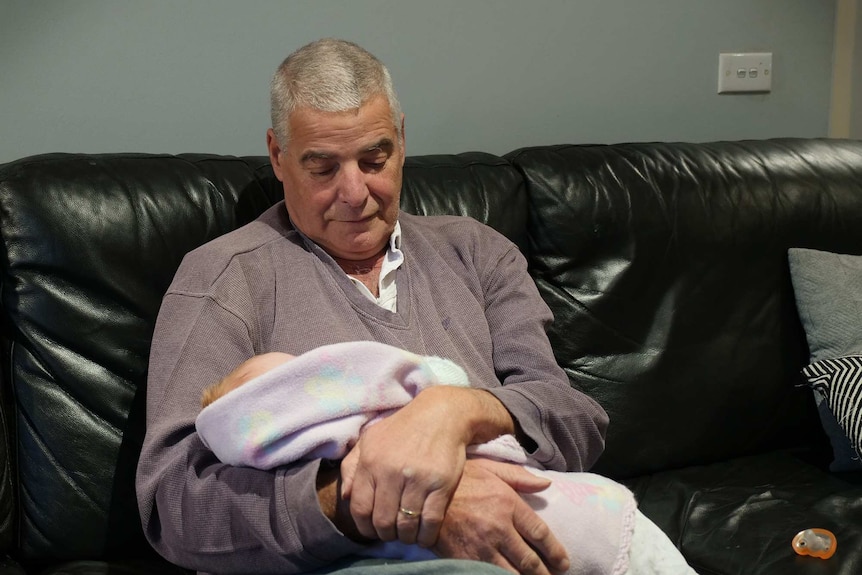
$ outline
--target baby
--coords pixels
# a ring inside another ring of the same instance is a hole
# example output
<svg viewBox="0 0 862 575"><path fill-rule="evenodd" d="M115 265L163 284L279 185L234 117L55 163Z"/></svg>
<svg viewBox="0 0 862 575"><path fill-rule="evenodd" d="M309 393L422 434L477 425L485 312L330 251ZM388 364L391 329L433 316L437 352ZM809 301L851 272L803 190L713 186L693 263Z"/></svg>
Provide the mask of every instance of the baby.
<svg viewBox="0 0 862 575"><path fill-rule="evenodd" d="M323 346L298 356L282 353L267 353L250 358L217 384L205 389L196 425L201 440L225 464L268 469L299 460L344 458L365 428L403 406L424 389L433 385L470 386L466 372L456 364L443 358L417 355L382 343L362 341ZM523 465L534 474L551 479L551 485L541 492L520 495L542 518L570 553L570 574L695 574L663 532L639 512L630 490L611 480L591 473L546 471L524 451L513 435L504 435L490 442L468 447L468 457L486 457ZM372 546L366 554L383 557L417 560L437 557L429 550L395 541Z"/></svg>

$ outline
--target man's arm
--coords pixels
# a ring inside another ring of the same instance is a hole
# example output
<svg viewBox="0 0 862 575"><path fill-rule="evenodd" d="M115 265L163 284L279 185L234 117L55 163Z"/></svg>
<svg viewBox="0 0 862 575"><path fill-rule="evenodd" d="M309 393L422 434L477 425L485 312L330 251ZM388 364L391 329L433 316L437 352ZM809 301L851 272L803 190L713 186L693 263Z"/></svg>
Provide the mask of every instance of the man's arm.
<svg viewBox="0 0 862 575"><path fill-rule="evenodd" d="M518 249L507 240L499 239L511 246L499 256L486 260L483 278L487 319L493 341L493 355L494 367L502 386L488 386L487 390L503 404L514 420L522 445L538 461L548 469L560 471L583 471L592 467L604 449L604 439L609 417L596 401L571 386L567 376L557 363L545 330L553 317L548 307L541 298L533 280L528 273L526 261Z"/></svg>
<svg viewBox="0 0 862 575"><path fill-rule="evenodd" d="M254 353L249 327L234 313L229 312L207 296L173 294L166 296L154 334L148 385L147 434L139 463L137 481L139 505L145 533L156 550L176 564L201 571L245 573L268 572L298 573L312 570L358 550L362 547L343 535L322 511L318 499L318 461L266 471L222 465L198 438L193 424L200 407L200 391Z"/></svg>

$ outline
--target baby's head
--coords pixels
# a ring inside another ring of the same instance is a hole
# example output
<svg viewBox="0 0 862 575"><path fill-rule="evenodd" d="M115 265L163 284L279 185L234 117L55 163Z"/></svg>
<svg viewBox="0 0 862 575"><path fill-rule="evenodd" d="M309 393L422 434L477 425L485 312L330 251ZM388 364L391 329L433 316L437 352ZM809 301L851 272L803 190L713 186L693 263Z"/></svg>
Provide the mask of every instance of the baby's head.
<svg viewBox="0 0 862 575"><path fill-rule="evenodd" d="M293 355L280 352L270 352L254 356L242 363L224 378L204 390L201 401L203 409L216 400L253 379L293 359Z"/></svg>

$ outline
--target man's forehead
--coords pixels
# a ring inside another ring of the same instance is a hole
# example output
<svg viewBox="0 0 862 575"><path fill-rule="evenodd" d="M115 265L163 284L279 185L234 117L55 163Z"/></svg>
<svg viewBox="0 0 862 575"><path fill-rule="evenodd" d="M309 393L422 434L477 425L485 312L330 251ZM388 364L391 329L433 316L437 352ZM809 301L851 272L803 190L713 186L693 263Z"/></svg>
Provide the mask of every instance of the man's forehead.
<svg viewBox="0 0 862 575"><path fill-rule="evenodd" d="M294 157L304 158L310 154L314 157L363 153L374 149L394 146L399 136L400 128L394 124L388 101L382 97L376 97L366 102L359 108L336 112L323 111L310 108L299 108L291 112L288 117L289 129L288 146L292 148Z"/></svg>

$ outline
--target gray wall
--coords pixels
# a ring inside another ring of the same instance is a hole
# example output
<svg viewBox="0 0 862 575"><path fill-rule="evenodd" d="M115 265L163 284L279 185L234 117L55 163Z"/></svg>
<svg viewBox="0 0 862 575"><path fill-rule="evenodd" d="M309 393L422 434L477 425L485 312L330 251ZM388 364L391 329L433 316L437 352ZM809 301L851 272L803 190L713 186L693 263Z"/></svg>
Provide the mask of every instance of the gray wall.
<svg viewBox="0 0 862 575"><path fill-rule="evenodd" d="M392 70L407 118L408 154L446 153L473 150L503 153L525 145L664 140L698 141L786 136L826 136L828 128L835 0L375 0L349 1L109 0L0 0L0 162L42 152L205 152L244 155L265 153L264 134L268 125L268 78L288 52L320 36L336 36L356 41L380 57ZM729 96L715 93L719 51L773 51L775 60L772 94Z"/></svg>
<svg viewBox="0 0 862 575"><path fill-rule="evenodd" d="M851 138L858 139L862 139L862 3L856 2L856 18L854 40L853 67L851 89L851 122L849 134Z"/></svg>

